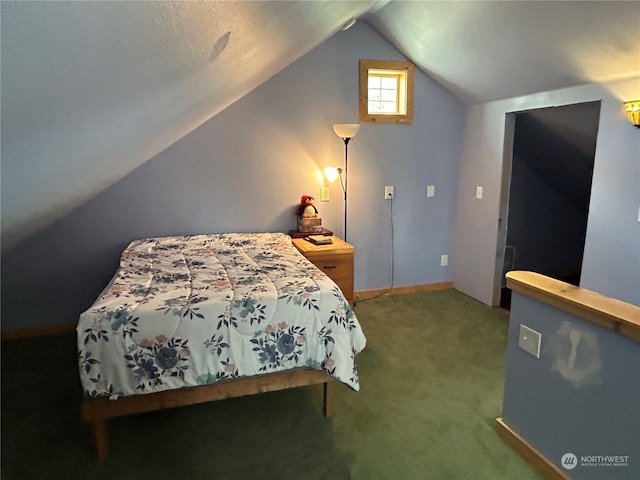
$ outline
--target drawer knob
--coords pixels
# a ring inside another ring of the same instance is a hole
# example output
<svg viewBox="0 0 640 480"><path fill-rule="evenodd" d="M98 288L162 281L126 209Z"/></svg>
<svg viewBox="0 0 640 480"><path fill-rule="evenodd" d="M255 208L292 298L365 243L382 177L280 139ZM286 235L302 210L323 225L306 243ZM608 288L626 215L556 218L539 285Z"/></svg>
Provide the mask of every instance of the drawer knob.
<svg viewBox="0 0 640 480"><path fill-rule="evenodd" d="M327 265L322 268L327 269L333 269L337 267L334 265Z"/></svg>

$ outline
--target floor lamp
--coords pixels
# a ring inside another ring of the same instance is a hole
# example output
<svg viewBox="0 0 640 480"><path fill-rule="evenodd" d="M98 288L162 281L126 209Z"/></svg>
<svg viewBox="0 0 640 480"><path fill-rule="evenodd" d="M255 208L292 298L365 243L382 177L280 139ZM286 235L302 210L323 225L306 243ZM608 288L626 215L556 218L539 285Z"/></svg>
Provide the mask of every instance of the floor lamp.
<svg viewBox="0 0 640 480"><path fill-rule="evenodd" d="M345 148L344 171L344 178L343 180L341 168L337 170L341 180L341 184L344 194L344 240L347 241L347 180L348 158L348 143L357 133L360 127L360 124L334 124L333 129L336 135L344 141Z"/></svg>

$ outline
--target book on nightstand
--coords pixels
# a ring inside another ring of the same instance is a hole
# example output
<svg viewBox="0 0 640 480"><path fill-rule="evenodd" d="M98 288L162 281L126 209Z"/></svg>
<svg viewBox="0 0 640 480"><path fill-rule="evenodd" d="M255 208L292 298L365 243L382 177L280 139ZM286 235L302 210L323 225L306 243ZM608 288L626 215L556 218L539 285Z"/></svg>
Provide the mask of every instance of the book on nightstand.
<svg viewBox="0 0 640 480"><path fill-rule="evenodd" d="M310 233L316 236L332 236L333 232L323 227L321 232L314 233L310 232L303 232L296 230L291 230L289 231L289 235L293 238L304 238L309 237Z"/></svg>
<svg viewBox="0 0 640 480"><path fill-rule="evenodd" d="M310 236L306 237L309 241L317 245L333 244L331 236L319 235L308 235Z"/></svg>

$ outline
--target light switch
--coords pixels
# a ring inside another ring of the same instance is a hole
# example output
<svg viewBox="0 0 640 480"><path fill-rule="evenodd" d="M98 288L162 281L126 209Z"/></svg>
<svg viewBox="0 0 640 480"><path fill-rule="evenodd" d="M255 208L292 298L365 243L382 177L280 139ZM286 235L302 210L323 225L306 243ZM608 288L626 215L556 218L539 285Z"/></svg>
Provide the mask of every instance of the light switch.
<svg viewBox="0 0 640 480"><path fill-rule="evenodd" d="M518 344L519 348L527 352L537 358L541 357L540 356L540 352L541 334L538 332L520 323L519 338Z"/></svg>
<svg viewBox="0 0 640 480"><path fill-rule="evenodd" d="M328 202L330 199L330 188L328 187L321 187L321 201L324 202Z"/></svg>
<svg viewBox="0 0 640 480"><path fill-rule="evenodd" d="M435 185L427 185L427 197L430 198L435 196Z"/></svg>
<svg viewBox="0 0 640 480"><path fill-rule="evenodd" d="M482 199L483 197L483 187L481 186L477 186L476 189L476 198L478 199Z"/></svg>

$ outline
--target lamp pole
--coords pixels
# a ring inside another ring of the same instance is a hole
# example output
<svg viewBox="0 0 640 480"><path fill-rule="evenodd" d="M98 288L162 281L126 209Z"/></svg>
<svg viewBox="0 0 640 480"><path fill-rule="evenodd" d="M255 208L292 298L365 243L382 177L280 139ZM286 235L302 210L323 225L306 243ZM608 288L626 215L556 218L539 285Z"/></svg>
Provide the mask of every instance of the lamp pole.
<svg viewBox="0 0 640 480"><path fill-rule="evenodd" d="M342 185L344 194L344 240L347 241L347 213L348 209L347 206L348 196L347 192L348 162L348 146L349 142L357 133L360 127L360 124L334 124L333 129L336 135L344 141L345 149L344 172L344 181ZM342 183L342 176L340 176L341 180Z"/></svg>
<svg viewBox="0 0 640 480"><path fill-rule="evenodd" d="M345 146L345 165L344 188L344 231L345 243L347 240L347 191L348 167L348 144L351 138L350 136L343 138Z"/></svg>

